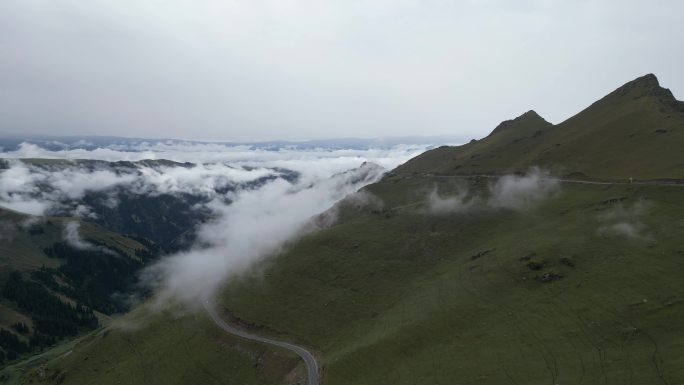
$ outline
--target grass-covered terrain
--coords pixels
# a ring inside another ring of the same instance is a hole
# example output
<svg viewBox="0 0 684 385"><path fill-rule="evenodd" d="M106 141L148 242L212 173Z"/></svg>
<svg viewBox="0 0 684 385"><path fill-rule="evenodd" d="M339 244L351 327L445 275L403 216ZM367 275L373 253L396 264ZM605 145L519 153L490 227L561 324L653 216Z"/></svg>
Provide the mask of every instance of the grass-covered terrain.
<svg viewBox="0 0 684 385"><path fill-rule="evenodd" d="M231 284L224 296L224 304L241 318L264 325L323 351L324 383L331 384L495 383L541 384L548 383L680 383L684 378L684 345L681 319L684 315L684 286L681 282L684 254L680 239L684 226L684 191L678 187L654 187L565 185L558 196L530 212L487 209L438 216L421 213L418 206L393 211L392 208L419 199L424 184L433 184L448 192L450 182L411 179L376 185L370 189L390 203L384 212L362 214L298 243L261 276ZM392 191L416 191L416 198L404 201Z"/></svg>
<svg viewBox="0 0 684 385"><path fill-rule="evenodd" d="M653 383L676 384L684 380L684 343L681 339L684 313L684 287L681 283L684 253L679 237L684 228L684 200L681 186L600 186L567 184L546 202L523 211L482 207L445 215L426 214L427 186L436 186L444 194L463 184L463 180L413 178L383 182L368 189L386 202L384 210L355 210L345 213L344 222L299 241L261 273L232 282L224 291L222 304L246 322L266 326L258 331L284 336L320 352L324 384L490 383L494 384L601 383ZM109 360L55 360L47 365L48 371L60 371L65 384L79 384L84 373L111 371L126 374L125 383L146 383L142 368L130 367L131 351L112 349L111 344L125 346L123 335L113 335L112 340L74 351L81 355L101 351ZM152 326L134 335L133 340L152 347L140 359L166 360L156 344L171 343ZM176 370L193 372L199 382L211 381L211 377L181 359ZM196 333L211 333L217 339L220 331L204 320ZM492 181L477 179L470 182L477 192ZM218 360L225 352L211 350L203 360ZM165 321L177 328L186 321ZM110 375L101 375L102 381L110 381Z"/></svg>
<svg viewBox="0 0 684 385"><path fill-rule="evenodd" d="M338 223L302 238L249 274L227 282L218 300L232 320L259 332L290 340L315 351L322 367L322 384L659 384L676 385L684 382L684 244L684 184L629 184L628 179L681 179L684 127L679 103L649 75L627 84L566 122L553 126L531 112L501 126L487 138L461 147L437 149L414 159L364 190L362 195L335 206ZM242 362L233 350L216 347L225 339L231 341L203 315L179 317L159 313L146 326L130 332L111 327L75 347L67 357L44 361L14 380L67 384L96 383L198 383L287 383L297 360L261 346L239 342ZM585 184L529 178L499 180L473 175L524 172L537 165L567 179L619 180L616 184ZM259 348L271 369L249 366ZM190 361L178 340L194 340ZM196 337L179 337L182 329Z"/></svg>
<svg viewBox="0 0 684 385"><path fill-rule="evenodd" d="M60 349L34 358L30 361L10 367L0 373L0 383L27 384L61 383L78 384L128 384L132 383L169 385L178 384L229 384L233 385L254 384L298 384L303 373L298 360L287 353L271 351L265 347L232 338L214 326L211 320L203 314L190 316L174 310L151 315L138 311L128 315L125 320L115 321L108 329L102 329Z"/></svg>
<svg viewBox="0 0 684 385"><path fill-rule="evenodd" d="M61 263L45 254L44 249L64 240L64 228L67 222L78 222L79 226L78 231L82 238L91 240L113 249L133 259L139 259L136 251L142 252L147 250L146 246L135 240L105 229L93 223L74 218L64 217L49 217L45 218L31 216L0 207L0 222L3 231L0 246L0 264L5 267L25 271L31 271L42 266L57 266Z"/></svg>

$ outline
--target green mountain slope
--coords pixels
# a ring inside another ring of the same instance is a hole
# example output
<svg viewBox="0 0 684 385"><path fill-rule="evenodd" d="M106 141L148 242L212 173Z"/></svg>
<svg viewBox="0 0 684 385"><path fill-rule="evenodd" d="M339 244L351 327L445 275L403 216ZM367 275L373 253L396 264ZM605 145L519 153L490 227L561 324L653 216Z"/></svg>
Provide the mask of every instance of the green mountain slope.
<svg viewBox="0 0 684 385"><path fill-rule="evenodd" d="M77 218L61 217L53 217L41 218L28 215L0 207L0 223L3 227L3 238L0 244L1 264L5 269L18 270L29 272L42 266L60 266L60 261L49 257L45 254L44 249L56 243L64 241L64 227L67 222L76 222L79 226L78 231L82 238L91 240L113 249L132 259L140 259L135 250L143 252L148 249L137 241L105 229L91 222L84 221Z"/></svg>
<svg viewBox="0 0 684 385"><path fill-rule="evenodd" d="M0 377L1 383L40 384L96 384L100 385L117 384L190 384L241 385L245 384L264 385L294 385L300 383L302 372L295 357L285 353L230 337L214 326L210 319L202 316L184 314L181 309L150 315L139 310L130 314L123 320L115 321L110 327L96 332L67 345L5 370Z"/></svg>
<svg viewBox="0 0 684 385"><path fill-rule="evenodd" d="M675 178L684 180L684 154L681 150L684 146L684 103L677 101L669 90L661 88L655 75L647 75L624 85L573 117L555 126L547 125L535 112L529 112L514 120L503 124L484 139L456 147L442 147L419 156L397 169L394 173L479 174L525 172L532 166L539 166L552 170L559 175L572 175L591 179L610 180Z"/></svg>
<svg viewBox="0 0 684 385"><path fill-rule="evenodd" d="M43 349L61 339L94 329L111 314L123 311L127 308L125 295L134 281L136 272L153 257L148 247L134 240L106 230L97 225L74 218L53 217L39 218L0 208L0 224L2 228L0 251L0 363L14 360L21 355Z"/></svg>
<svg viewBox="0 0 684 385"><path fill-rule="evenodd" d="M291 340L318 352L324 384L678 384L684 382L684 285L681 280L684 258L681 235L684 230L684 186L673 184L629 184L626 179L681 179L680 154L673 151L682 133L680 105L649 76L627 84L566 122L552 127L532 111L499 127L487 138L461 147L436 149L416 158L364 190L383 202L382 207L349 199L330 211L338 215L338 223L300 240L252 274L227 283L220 300L225 312L256 332ZM137 359L170 363L176 373L192 374L194 383L215 382L214 366L208 372L179 357L165 358L170 341L155 325L156 320L127 337L113 329L108 341L94 339L75 348L67 358L52 359L18 379L24 383L81 384L87 378L100 384L113 380L110 374L126 372L125 383L147 384L150 378L143 365L132 365ZM533 165L578 177L618 180L616 184L587 184L568 181L556 184L534 176L516 179L458 175L526 172ZM197 316L193 330L204 336L198 349L204 362L213 363L232 359L231 353L215 348L220 338L204 314ZM286 383L294 363L275 356L273 370L259 379L247 380L243 367L226 369L227 383ZM191 317L172 317L163 322L180 331ZM123 344L127 340L147 347L137 358ZM257 358L259 346L245 346L242 352ZM655 157L641 162L636 155ZM177 378L164 383L185 383Z"/></svg>
<svg viewBox="0 0 684 385"><path fill-rule="evenodd" d="M435 216L425 215L413 199L396 198L396 190L421 194L424 182L434 183L442 192L456 188L452 180L409 180L370 188L382 199L396 202L381 214L366 213L302 241L279 259L262 283L260 277L230 286L224 297L224 305L240 317L294 337L323 351L326 384L505 383L676 383L684 378L682 328L677 320L684 316L684 289L679 277L684 261L679 239L684 203L679 187L565 186L560 195L532 212L521 213L504 210L486 210ZM638 222L644 227L642 236L632 238L611 229L624 223L604 223L602 218L645 204L652 205Z"/></svg>
<svg viewBox="0 0 684 385"><path fill-rule="evenodd" d="M507 383L541 384L554 383L676 383L684 379L684 345L681 340L684 311L684 288L681 283L684 254L680 241L684 203L679 186L603 186L565 185L558 196L532 211L486 210L430 216L423 211L426 182L446 193L462 186L462 181L439 178L432 180L411 178L400 182L382 183L369 189L389 203L383 212L364 211L346 214L347 221L300 241L261 274L231 283L223 294L223 305L244 321L262 326L257 331L286 337L320 351L324 384ZM109 361L55 360L46 365L49 371L65 373L63 384L78 383L84 374L130 367L131 350L111 350L109 343L93 343L78 354L105 354ZM150 347L144 357L152 361L164 354L165 337L152 326L134 334L135 341ZM179 359L176 370L193 372L200 383L212 377ZM642 229L643 234L632 237L619 231L622 220ZM126 379L132 383L145 383L142 369L134 367ZM487 185L487 180L470 180L473 190ZM198 332L212 332L213 326L206 323ZM563 278L544 282L546 273ZM642 213L636 207L649 207Z"/></svg>

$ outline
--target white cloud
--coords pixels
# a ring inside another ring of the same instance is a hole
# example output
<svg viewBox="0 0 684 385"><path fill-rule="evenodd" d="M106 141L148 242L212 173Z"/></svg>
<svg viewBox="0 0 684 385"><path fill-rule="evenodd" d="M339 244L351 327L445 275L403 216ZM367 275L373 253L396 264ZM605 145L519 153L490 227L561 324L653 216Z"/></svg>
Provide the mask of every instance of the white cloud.
<svg viewBox="0 0 684 385"><path fill-rule="evenodd" d="M159 159L197 163L193 166L181 165L138 163L133 169L113 164L106 165L78 162L60 162L58 166L26 164L17 159L10 161L10 168L0 172L0 178L12 178L12 183L0 184L0 205L9 206L31 201L43 204L31 210L38 214L67 199L77 201L72 213L92 217L92 211L79 200L89 191L107 192L113 189L122 189L134 194L192 194L207 198L204 206L213 212L212 221L198 226L196 243L189 250L166 257L145 273L145 282L159 289L160 304L170 300L180 300L191 304L215 291L225 279L248 269L256 262L273 255L289 241L302 234L330 223L334 215L327 218L324 225L316 220L318 213L334 214L334 204L349 195L346 203L366 207L382 207L382 201L365 193L356 193L358 189L379 179L384 171L395 167L425 150L426 146L403 145L380 149L309 149L281 148L277 150L254 150L247 146L228 146L220 144L182 144L175 143L140 143L133 148L85 150L81 149L50 151L34 145L23 144L17 151L5 154L10 158L33 157L65 159L97 159L102 157L110 161L124 160ZM94 245L80 238L78 222L72 221L65 228L64 237L73 247L90 250ZM105 203L114 207L118 203L114 195L106 195ZM296 179L278 177L288 170L296 172ZM258 180L262 183L248 183Z"/></svg>
<svg viewBox="0 0 684 385"><path fill-rule="evenodd" d="M72 247L79 250L95 250L97 247L93 244L89 242L82 239L79 231L80 227L80 223L76 221L68 221L64 227L63 232L63 237L67 244Z"/></svg>
<svg viewBox="0 0 684 385"><path fill-rule="evenodd" d="M639 201L630 206L626 206L620 203L598 216L599 221L603 224L597 230L600 235L612 237L618 237L642 241L653 240L653 237L648 233L648 228L644 222L644 218L648 215L650 205L643 201Z"/></svg>
<svg viewBox="0 0 684 385"><path fill-rule="evenodd" d="M515 175L507 175L497 179L495 183L490 186L491 195L487 203L490 207L511 209L518 210L523 210L534 206L544 201L560 190L560 181L556 178L551 177L548 173L537 168L533 168L526 174L521 176Z"/></svg>
<svg viewBox="0 0 684 385"><path fill-rule="evenodd" d="M428 194L426 211L430 214L442 215L461 212L476 209L509 209L519 211L525 211L533 208L560 192L560 180L537 168L532 168L524 175L506 175L499 177L488 186L488 194L470 194L467 188L463 186L454 193L448 194L440 193L436 187Z"/></svg>
<svg viewBox="0 0 684 385"><path fill-rule="evenodd" d="M32 215L43 215L52 205L52 203L45 201L41 199L34 199L22 197L17 197L15 196L10 199L4 199L0 200L0 206L16 211Z"/></svg>
<svg viewBox="0 0 684 385"><path fill-rule="evenodd" d="M88 149L48 150L34 144L24 143L15 151L2 152L2 157L11 159L32 158L67 159L93 159L111 161L136 161L148 159L166 159L180 162L203 163L224 163L234 166L267 167L280 167L301 172L316 170L323 174L340 172L359 165L365 161L370 161L387 168L391 168L425 151L428 145L414 145L410 144L396 145L389 148L345 149L316 148L305 150L283 147L273 150L253 147L246 145L226 145L218 143L191 143L173 142L169 143L157 142L153 144L142 142L129 145L111 145L105 148Z"/></svg>
<svg viewBox="0 0 684 385"><path fill-rule="evenodd" d="M644 229L644 225L637 222L633 223L625 222L619 222L613 224L601 227L599 230L600 233L617 236L620 236L628 238L638 239L642 238L642 233Z"/></svg>
<svg viewBox="0 0 684 385"><path fill-rule="evenodd" d="M461 212L468 210L473 207L475 200L465 201L467 193L466 191L459 191L458 193L450 195L440 195L436 187L434 188L428 196L428 207L427 209L430 214L441 215L452 213Z"/></svg>
<svg viewBox="0 0 684 385"><path fill-rule="evenodd" d="M159 303L164 304L169 300L180 300L189 305L197 304L199 300L212 294L226 278L242 273L256 262L274 254L289 241L311 229L308 225L314 216L330 208L335 202L356 191L361 187L378 179L383 172L380 168L366 166L349 172L322 179L309 178L292 184L280 178L254 190L242 190L233 194L231 205L226 205L216 201L212 207L220 215L217 220L206 224L198 230L199 240L195 248L166 258L147 272L146 279L159 289Z"/></svg>
<svg viewBox="0 0 684 385"><path fill-rule="evenodd" d="M368 160L390 169L424 151L426 146L399 145L392 148L359 150L345 149L324 149L298 150L285 148L278 150L252 150L247 146L228 146L220 144L169 144L159 143L154 145L144 144L119 150L105 149L86 150L82 149L51 151L32 144L24 144L16 151L3 153L4 157L10 159L10 169L0 171L0 206L35 215L43 215L67 200L77 201L89 192L110 192L117 188L136 194L156 195L161 194L191 194L211 200L218 196L218 190L237 186L266 177L278 177L282 172L274 168L288 169L299 173L302 183L311 183L359 166ZM139 164L134 168L124 168L113 165L84 165L75 159L103 159L108 161L158 159L198 163L191 167L180 165L151 165ZM74 160L70 163L36 165L23 163L18 158L31 157ZM83 216L91 215L85 206L73 208L72 215ZM116 197L110 194L105 203L111 207L117 204Z"/></svg>

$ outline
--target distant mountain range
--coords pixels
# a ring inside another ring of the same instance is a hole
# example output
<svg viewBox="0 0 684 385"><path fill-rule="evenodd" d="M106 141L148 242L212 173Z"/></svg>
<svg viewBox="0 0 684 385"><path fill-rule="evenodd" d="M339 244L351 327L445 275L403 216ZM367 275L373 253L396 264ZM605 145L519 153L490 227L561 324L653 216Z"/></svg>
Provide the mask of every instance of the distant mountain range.
<svg viewBox="0 0 684 385"><path fill-rule="evenodd" d="M435 145L464 143L467 139L458 135L428 136L416 136L377 138L344 138L296 141L278 141L234 142L182 140L174 139L156 139L128 138L109 136L63 136L25 135L6 133L0 133L0 151L16 151L22 143L34 144L51 151L79 149L93 150L99 148L108 148L126 151L137 151L151 146L162 145L214 144L228 147L243 146L253 149L269 150L290 149L302 150L313 149L354 149L387 148L402 144L415 145Z"/></svg>

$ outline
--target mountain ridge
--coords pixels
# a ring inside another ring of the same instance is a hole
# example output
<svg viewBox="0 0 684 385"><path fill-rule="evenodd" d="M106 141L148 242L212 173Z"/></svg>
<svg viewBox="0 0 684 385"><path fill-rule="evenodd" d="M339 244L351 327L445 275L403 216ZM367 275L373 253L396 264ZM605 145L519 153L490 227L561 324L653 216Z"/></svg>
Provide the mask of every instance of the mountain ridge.
<svg viewBox="0 0 684 385"><path fill-rule="evenodd" d="M622 96L629 96L633 98L637 98L647 96L656 97L659 101L673 105L678 101L674 96L670 89L661 86L659 80L655 74L650 73L628 82L607 95L604 99L606 98Z"/></svg>
<svg viewBox="0 0 684 385"><path fill-rule="evenodd" d="M440 148L428 151L400 166L389 175L427 173L472 175L485 174L523 173L533 166L540 166L560 175L583 175L592 180L665 179L684 179L684 152L680 151L684 144L684 103L676 100L670 90L661 87L656 76L649 74L626 83L568 119L555 125L547 122L531 110L515 119L502 122L487 137L460 146Z"/></svg>
<svg viewBox="0 0 684 385"><path fill-rule="evenodd" d="M496 134L509 129L513 129L517 126L524 125L532 125L553 126L553 124L547 121L534 110L530 110L513 119L502 121L488 136Z"/></svg>

